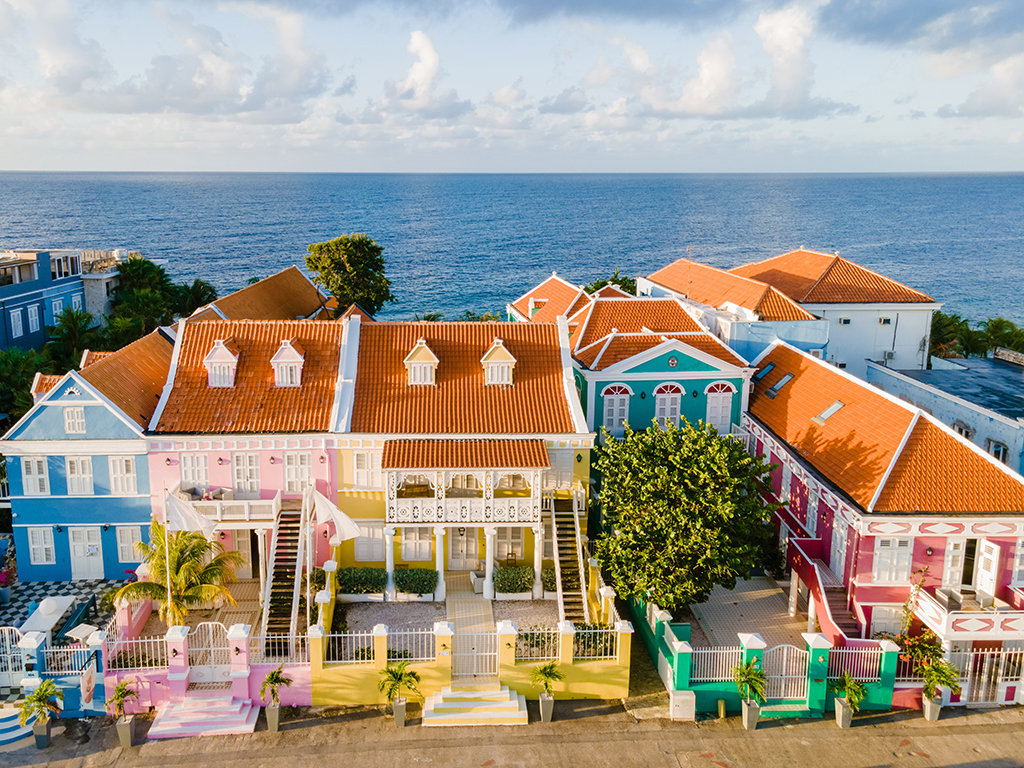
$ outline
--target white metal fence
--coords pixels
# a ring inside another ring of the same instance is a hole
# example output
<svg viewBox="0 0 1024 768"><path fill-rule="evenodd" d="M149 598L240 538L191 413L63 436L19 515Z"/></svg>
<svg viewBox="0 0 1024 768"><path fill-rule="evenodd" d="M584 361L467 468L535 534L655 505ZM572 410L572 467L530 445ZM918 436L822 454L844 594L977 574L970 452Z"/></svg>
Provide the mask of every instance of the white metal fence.
<svg viewBox="0 0 1024 768"><path fill-rule="evenodd" d="M107 644L106 668L110 670L155 669L168 667L168 660L166 639L157 637L128 640L113 640Z"/></svg>
<svg viewBox="0 0 1024 768"><path fill-rule="evenodd" d="M978 650L971 652L952 652L949 659L959 672L962 691L960 701L970 705L997 704L1007 703L1000 700L1000 689L1009 686L1019 687L1024 680L1024 650ZM1001 694L1006 698L1006 691Z"/></svg>
<svg viewBox="0 0 1024 768"><path fill-rule="evenodd" d="M370 664L374 662L374 641L372 632L356 632L352 633L324 635L325 663Z"/></svg>
<svg viewBox="0 0 1024 768"><path fill-rule="evenodd" d="M44 669L44 675L55 675L76 673L85 667L91 652L88 647L77 647L73 648L43 649Z"/></svg>
<svg viewBox="0 0 1024 768"><path fill-rule="evenodd" d="M912 683L920 683L922 680L922 676L914 671L914 667L916 666L916 662L898 656L897 664L895 682Z"/></svg>
<svg viewBox="0 0 1024 768"><path fill-rule="evenodd" d="M876 681L880 679L880 668L882 656L881 648L843 648L831 650L829 655L828 680L835 680L841 677L845 672L849 672L854 679L861 682Z"/></svg>
<svg viewBox="0 0 1024 768"><path fill-rule="evenodd" d="M532 629L519 631L516 640L516 659L544 660L551 660L559 658L560 637L557 629Z"/></svg>
<svg viewBox="0 0 1024 768"><path fill-rule="evenodd" d="M574 659L592 660L597 659L616 659L617 641L617 632L613 629L586 629L576 631L574 638Z"/></svg>
<svg viewBox="0 0 1024 768"><path fill-rule="evenodd" d="M480 676L491 677L497 675L497 656L498 638L497 633L492 631L484 633L456 633L453 637L453 677L476 677Z"/></svg>
<svg viewBox="0 0 1024 768"><path fill-rule="evenodd" d="M734 679L732 668L742 663L742 649L738 647L729 647L725 648L703 648L693 649L690 682L717 682L730 681Z"/></svg>
<svg viewBox="0 0 1024 768"><path fill-rule="evenodd" d="M277 635L257 636L250 638L250 662L255 664L266 663L283 664L304 664L309 662L308 638L304 636L292 636L284 634Z"/></svg>
<svg viewBox="0 0 1024 768"><path fill-rule="evenodd" d="M429 661L436 659L435 646L435 637L433 629L425 629L394 631L389 631L387 637L388 659L393 660Z"/></svg>

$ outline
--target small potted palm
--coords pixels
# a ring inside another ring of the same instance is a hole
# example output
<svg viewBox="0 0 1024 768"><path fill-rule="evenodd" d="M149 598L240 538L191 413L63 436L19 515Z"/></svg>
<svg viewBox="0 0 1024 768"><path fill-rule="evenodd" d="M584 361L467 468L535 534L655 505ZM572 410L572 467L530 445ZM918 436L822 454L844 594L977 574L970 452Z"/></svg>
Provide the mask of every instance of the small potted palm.
<svg viewBox="0 0 1024 768"><path fill-rule="evenodd" d="M920 663L917 669L924 679L923 694L923 707L925 719L929 721L938 721L941 711L941 699L938 695L940 686L947 688L954 694L958 694L962 691L959 682L959 671L949 662L943 659L936 659Z"/></svg>
<svg viewBox="0 0 1024 768"><path fill-rule="evenodd" d="M535 685L540 686L543 690L539 697L540 710L542 722L547 723L552 719L554 700L552 687L554 682L558 682L564 679L564 675L556 668L556 662L552 661L534 670L531 676L531 682Z"/></svg>
<svg viewBox="0 0 1024 768"><path fill-rule="evenodd" d="M280 720L280 700L278 690L282 687L289 687L293 681L283 673L283 664L267 674L260 687L260 698L266 702L268 693L270 698L265 708L269 732L278 732Z"/></svg>
<svg viewBox="0 0 1024 768"><path fill-rule="evenodd" d="M742 718L744 728L748 730L756 730L760 709L757 700L766 701L765 693L767 684L767 677L759 665L759 659L751 658L748 662L733 667L734 682L737 686L741 698Z"/></svg>
<svg viewBox="0 0 1024 768"><path fill-rule="evenodd" d="M417 696L421 695L416 685L420 682L420 675L416 672L407 669L409 661L402 661L395 664L388 664L386 668L380 670L380 678L378 682L378 690L385 696L388 705L392 710L396 727L404 727L407 701L401 694L402 688Z"/></svg>
<svg viewBox="0 0 1024 768"><path fill-rule="evenodd" d="M138 698L138 692L129 686L129 679L126 678L118 682L107 698L107 706L113 710L115 718L117 732L122 747L127 748L133 745L135 719L133 715L126 716L125 707L128 702Z"/></svg>
<svg viewBox="0 0 1024 768"><path fill-rule="evenodd" d="M64 692L51 680L44 680L33 692L27 695L20 706L19 722L22 727L28 723L29 718L34 717L33 731L37 749L44 749L48 747L50 742L50 714L59 714L64 697Z"/></svg>
<svg viewBox="0 0 1024 768"><path fill-rule="evenodd" d="M840 728L851 728L853 714L859 711L859 706L866 696L866 689L862 682L856 680L848 671L844 671L843 675L829 687L837 696L835 700L836 708L836 721Z"/></svg>

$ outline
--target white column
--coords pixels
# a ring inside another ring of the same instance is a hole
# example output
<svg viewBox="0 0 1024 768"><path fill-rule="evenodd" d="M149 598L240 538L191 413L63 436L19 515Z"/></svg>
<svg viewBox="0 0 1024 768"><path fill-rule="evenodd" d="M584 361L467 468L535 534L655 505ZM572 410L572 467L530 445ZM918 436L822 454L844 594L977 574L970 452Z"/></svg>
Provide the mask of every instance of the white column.
<svg viewBox="0 0 1024 768"><path fill-rule="evenodd" d="M396 595L394 576L394 537L397 529L393 526L389 525L384 527L385 547L385 565L387 573L386 595L386 599L390 600L394 600Z"/></svg>
<svg viewBox="0 0 1024 768"><path fill-rule="evenodd" d="M816 606L813 594L809 589L808 596L808 621L807 625L808 629L808 633L814 634L816 631Z"/></svg>
<svg viewBox="0 0 1024 768"><path fill-rule="evenodd" d="M446 594L446 586L444 577L445 569L445 538L446 528L442 525L434 526L435 546L435 556L436 568L438 572L438 581L434 596L435 601L441 601L445 600Z"/></svg>
<svg viewBox="0 0 1024 768"><path fill-rule="evenodd" d="M789 599L788 612L790 617L795 617L797 612L800 580L795 570L791 572L790 594Z"/></svg>
<svg viewBox="0 0 1024 768"><path fill-rule="evenodd" d="M260 581L260 600L262 602L266 586L266 573L269 566L269 559L267 554L266 529L257 529L258 552Z"/></svg>
<svg viewBox="0 0 1024 768"><path fill-rule="evenodd" d="M541 577L543 562L544 536L544 524L542 523L533 527L534 541L534 561L535 579L533 587L533 595L534 599L539 599L543 598L543 585Z"/></svg>
<svg viewBox="0 0 1024 768"><path fill-rule="evenodd" d="M493 599L495 595L493 579L495 549L497 529L494 527L487 527L484 532L486 545L485 552L485 580L483 590L483 597L486 599Z"/></svg>

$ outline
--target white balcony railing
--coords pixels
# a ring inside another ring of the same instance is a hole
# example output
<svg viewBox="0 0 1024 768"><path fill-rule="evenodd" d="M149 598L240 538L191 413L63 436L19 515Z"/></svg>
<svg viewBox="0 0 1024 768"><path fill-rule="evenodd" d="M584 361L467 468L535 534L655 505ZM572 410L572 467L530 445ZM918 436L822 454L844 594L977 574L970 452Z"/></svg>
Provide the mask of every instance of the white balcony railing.
<svg viewBox="0 0 1024 768"><path fill-rule="evenodd" d="M952 609L943 605L929 592L921 590L916 593L915 614L944 641L1019 639L1024 631L1024 611L1014 609L1001 601L993 601L992 606L972 610Z"/></svg>
<svg viewBox="0 0 1024 768"><path fill-rule="evenodd" d="M272 499L242 500L237 499L189 500L195 510L200 514L219 522L239 522L258 521L271 522L276 519L281 509L281 494L279 490Z"/></svg>
<svg viewBox="0 0 1024 768"><path fill-rule="evenodd" d="M438 499L433 497L413 498L397 498L388 502L387 522L392 523L526 523L539 523L541 518L541 499L538 493L536 496L495 498L491 499L458 497Z"/></svg>

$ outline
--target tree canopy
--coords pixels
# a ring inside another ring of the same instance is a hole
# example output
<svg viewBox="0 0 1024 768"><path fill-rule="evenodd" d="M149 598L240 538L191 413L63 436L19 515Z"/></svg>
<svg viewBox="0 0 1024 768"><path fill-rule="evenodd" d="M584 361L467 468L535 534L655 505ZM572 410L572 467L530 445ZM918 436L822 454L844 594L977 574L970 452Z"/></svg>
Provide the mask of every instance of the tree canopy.
<svg viewBox="0 0 1024 768"><path fill-rule="evenodd" d="M598 279L585 286L584 289L588 294L592 294L604 287L611 285L615 285L625 292L631 295L636 295L636 280L619 274L619 270L617 268L609 279Z"/></svg>
<svg viewBox="0 0 1024 768"><path fill-rule="evenodd" d="M1024 353L1024 329L1011 321L1001 317L989 318L978 323L973 329L969 320L956 313L947 314L940 311L934 311L932 319L930 354L937 357L955 358L983 357L996 346Z"/></svg>
<svg viewBox="0 0 1024 768"><path fill-rule="evenodd" d="M45 327L50 340L46 346L57 369L64 371L77 368L80 362L82 353L85 349L95 349L100 342L100 334L94 326L95 320L94 316L86 311L67 308L57 317L58 325Z"/></svg>
<svg viewBox="0 0 1024 768"><path fill-rule="evenodd" d="M775 571L781 567L781 555L776 546L772 514L775 508L766 503L759 490L771 468L760 459L749 455L737 439L720 436L713 428L695 427L683 420L683 425L637 431L627 427L624 438L616 440L604 431L604 445L597 449L596 467L602 476L600 498L607 528L597 541L597 557L609 573L619 596L644 600L670 610L705 601L716 584L731 588L755 567Z"/></svg>
<svg viewBox="0 0 1024 768"><path fill-rule="evenodd" d="M337 299L336 316L353 304L357 304L371 315L376 315L385 303L398 301L390 291L391 283L385 276L385 260L382 247L367 235L360 233L353 233L325 242L308 245L309 254L305 258L306 265L314 274L312 279L315 284L324 288Z"/></svg>

